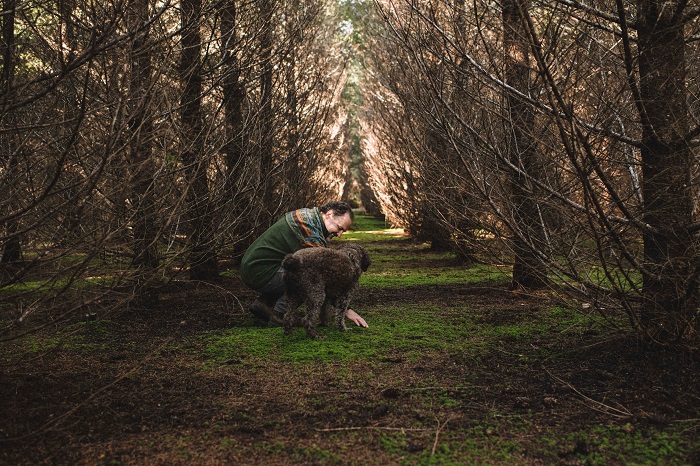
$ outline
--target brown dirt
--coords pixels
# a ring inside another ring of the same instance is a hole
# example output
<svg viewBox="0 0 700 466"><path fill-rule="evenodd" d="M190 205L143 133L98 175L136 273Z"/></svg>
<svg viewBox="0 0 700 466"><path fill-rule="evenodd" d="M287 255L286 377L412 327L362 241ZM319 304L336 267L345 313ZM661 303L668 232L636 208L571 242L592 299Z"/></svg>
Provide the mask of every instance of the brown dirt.
<svg viewBox="0 0 700 466"><path fill-rule="evenodd" d="M602 339L591 336L591 345L577 345L571 356L546 362L522 356L539 348L567 349L571 342L558 335L522 343L504 341L502 349L478 360L467 354L443 354L412 362L396 352L380 360L299 365L234 359L221 366L202 371L201 340L193 337L205 331L253 325L244 309L254 296L236 278L229 278L215 284L174 282L163 292L159 306L152 309L129 309L105 317L113 323L108 334L94 337L103 345L97 350L81 351L56 349L33 360L3 368L0 377L0 464L393 464L403 456L432 451L437 441L459 441L458 433L481 426L500 426L482 433L494 445L510 438L533 449L515 454L516 461L526 464L577 464L589 445L580 441L543 449L538 441L539 434L553 430L565 434L587 425L615 425L628 430L670 426L688 421L690 434L697 433L700 404L697 361L687 356L648 350L626 336ZM500 284L435 286L396 290L364 290L356 300L356 308L393 302L428 303L447 307L465 300L480 313L482 325L518 321L547 303L547 298L510 292ZM406 436L402 455L381 444L383 435L400 431ZM507 429L507 417L526 420L526 428ZM464 400L458 403L440 404L439 397ZM697 444L687 463L700 460Z"/></svg>

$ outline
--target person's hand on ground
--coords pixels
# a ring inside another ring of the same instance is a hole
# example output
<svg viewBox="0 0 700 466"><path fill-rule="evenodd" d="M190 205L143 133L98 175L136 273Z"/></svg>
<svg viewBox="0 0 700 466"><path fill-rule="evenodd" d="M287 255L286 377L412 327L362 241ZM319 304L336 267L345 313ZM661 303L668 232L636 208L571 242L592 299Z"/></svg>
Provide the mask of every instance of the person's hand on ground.
<svg viewBox="0 0 700 466"><path fill-rule="evenodd" d="M366 322L361 316L351 309L346 310L346 316L347 318L358 326L367 328L369 326Z"/></svg>

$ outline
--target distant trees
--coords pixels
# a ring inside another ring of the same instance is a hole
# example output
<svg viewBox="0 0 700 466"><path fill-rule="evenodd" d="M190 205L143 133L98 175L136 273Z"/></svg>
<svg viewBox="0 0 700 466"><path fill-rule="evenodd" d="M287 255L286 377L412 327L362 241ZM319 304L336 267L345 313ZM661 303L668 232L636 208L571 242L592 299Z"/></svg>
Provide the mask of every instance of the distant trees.
<svg viewBox="0 0 700 466"><path fill-rule="evenodd" d="M0 18L2 35L0 71L0 306L4 328L1 338L11 335L17 321L38 313L56 320L71 308L105 300L114 303L136 298L144 305L157 298L159 284L182 271L195 280L217 278L219 258L238 256L258 231L270 225L283 211L339 197L345 160L337 155L340 145L339 95L345 78L341 47L344 36L339 32L334 7L321 1L271 0L256 2L193 0L154 2L150 0L117 0L98 3L69 0L22 3L5 0Z"/></svg>
<svg viewBox="0 0 700 466"><path fill-rule="evenodd" d="M544 287L546 283L546 271L536 255L543 249L542 239L544 235L541 214L542 206L538 195L541 191L533 178L539 179L545 169L535 133L535 110L521 95L530 96L532 83L531 72L531 58L527 14L530 4L529 0L507 0L502 3L505 86L509 86L516 92L506 92L507 113L505 146L506 156L512 169L508 170L510 207L513 252L513 285L531 289Z"/></svg>
<svg viewBox="0 0 700 466"><path fill-rule="evenodd" d="M410 228L430 222L443 231L455 249L466 242L479 259L511 262L514 285L530 288L556 283L605 313L620 309L648 339L660 344L697 346L700 327L698 308L697 148L698 142L698 9L685 2L654 0L596 2L507 0L498 4L441 0L435 1L389 2L376 0L377 11L371 37L372 103L365 143L378 194L389 217ZM377 174L387 172L392 179L383 181Z"/></svg>

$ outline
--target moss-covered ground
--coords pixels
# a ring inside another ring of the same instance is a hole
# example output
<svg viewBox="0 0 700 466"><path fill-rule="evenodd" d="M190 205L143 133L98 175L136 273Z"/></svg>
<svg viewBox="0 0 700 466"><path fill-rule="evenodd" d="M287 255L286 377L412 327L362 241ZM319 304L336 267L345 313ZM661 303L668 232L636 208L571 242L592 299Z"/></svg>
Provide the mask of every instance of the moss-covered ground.
<svg viewBox="0 0 700 466"><path fill-rule="evenodd" d="M623 322L617 323L558 300L553 292L526 293L510 291L506 269L481 265L465 266L449 253L437 253L370 217L359 216L352 231L342 236L342 241L357 241L368 247L374 263L362 277L352 306L370 325L343 333L333 328L319 328L325 339L311 341L301 328L286 337L280 328L256 325L247 310L255 295L241 284L235 266L220 283L171 282L162 294L158 307L94 314L59 331L48 329L2 345L0 381L0 464L62 464L403 465L540 464L600 465L621 464L697 464L700 460L700 391L698 363L692 356L654 351L638 344Z"/></svg>

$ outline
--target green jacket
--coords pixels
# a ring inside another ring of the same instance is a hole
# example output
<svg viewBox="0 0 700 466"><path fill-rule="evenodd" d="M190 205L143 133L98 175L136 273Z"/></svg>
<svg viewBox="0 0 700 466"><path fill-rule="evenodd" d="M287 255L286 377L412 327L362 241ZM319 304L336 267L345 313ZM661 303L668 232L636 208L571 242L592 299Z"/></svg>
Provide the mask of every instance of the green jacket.
<svg viewBox="0 0 700 466"><path fill-rule="evenodd" d="M247 250L242 258L240 273L244 282L253 289L258 289L265 285L274 275L278 271L285 256L306 247L328 247L327 240L328 233L318 208L304 208L287 213L255 240Z"/></svg>

